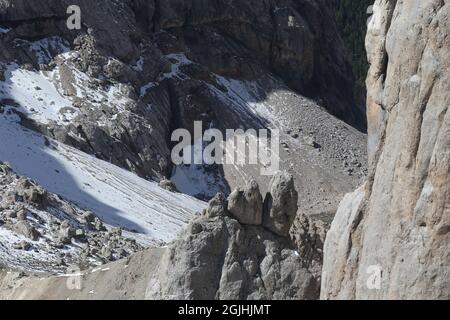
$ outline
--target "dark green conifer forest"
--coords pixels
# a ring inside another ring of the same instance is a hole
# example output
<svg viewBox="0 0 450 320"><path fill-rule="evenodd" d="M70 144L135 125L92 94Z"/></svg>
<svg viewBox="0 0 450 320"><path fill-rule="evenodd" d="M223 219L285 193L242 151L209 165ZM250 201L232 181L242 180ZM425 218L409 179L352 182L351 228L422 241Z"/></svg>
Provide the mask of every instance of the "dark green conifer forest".
<svg viewBox="0 0 450 320"><path fill-rule="evenodd" d="M374 0L333 0L335 8L336 20L347 50L351 56L351 60L354 73L358 83L362 87L364 87L368 68L367 56L365 49L365 36L367 29L367 22L370 16L368 13L368 9L374 2Z"/></svg>

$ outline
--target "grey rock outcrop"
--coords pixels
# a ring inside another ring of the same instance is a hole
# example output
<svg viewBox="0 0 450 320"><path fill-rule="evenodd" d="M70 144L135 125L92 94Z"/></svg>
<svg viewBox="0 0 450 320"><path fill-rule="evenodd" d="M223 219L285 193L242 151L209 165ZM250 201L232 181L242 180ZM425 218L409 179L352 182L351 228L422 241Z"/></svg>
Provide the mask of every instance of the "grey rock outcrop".
<svg viewBox="0 0 450 320"><path fill-rule="evenodd" d="M450 166L450 77L450 44L448 40L450 27L450 5L449 1L421 0L398 1L392 0L376 0L375 5L375 14L370 23L366 42L371 65L367 81L368 92L369 140L370 171L367 184L345 198L341 204L325 243L321 298L326 299L450 299L450 293Z"/></svg>
<svg viewBox="0 0 450 320"><path fill-rule="evenodd" d="M228 210L228 204L227 200L223 194L219 192L214 198L209 201L208 206L205 210L204 215L205 216L210 218L214 218L219 216L223 216L227 214Z"/></svg>
<svg viewBox="0 0 450 320"><path fill-rule="evenodd" d="M270 209L263 225L261 220L263 200L256 182L251 180L243 190L237 190L231 194L227 201L223 195L219 194L211 200L203 215L194 220L176 242L169 247L161 262L163 266L162 271L147 290L146 297L152 299L262 299L315 299L318 295L318 279L306 265L311 265L295 250L289 234L297 209L297 195L292 176L284 172L274 176L271 190L273 194L267 196L274 200L267 205Z"/></svg>
<svg viewBox="0 0 450 320"><path fill-rule="evenodd" d="M323 249L327 233L330 227L327 223L319 219L305 215L306 214L299 213L291 229L291 237L297 248L298 253L302 258L304 264L308 269L318 280L320 282L322 272L323 258Z"/></svg>
<svg viewBox="0 0 450 320"><path fill-rule="evenodd" d="M227 201L224 195L219 194L210 201L206 210L195 218L172 244L164 248L154 248L132 255L128 258L108 265L101 273L88 270L84 273L82 290L68 290L65 282L58 277L37 280L33 278L21 281L6 279L0 282L0 298L11 298L17 295L28 298L54 299L62 294L71 299L160 299L171 300L175 299L200 300L222 299L229 300L259 300L276 299L300 300L318 299L319 295L320 280L310 268L309 258L299 253L289 236L280 236L260 225L241 224L227 209ZM101 255L107 258L111 253L110 247L106 246L101 251ZM43 290L26 290L30 287L41 288ZM16 291L9 288L16 287ZM110 232L119 234L114 230Z"/></svg>
<svg viewBox="0 0 450 320"><path fill-rule="evenodd" d="M12 230L18 234L23 236L31 240L35 241L39 240L40 235L38 231L29 223L26 221L18 221L12 226Z"/></svg>
<svg viewBox="0 0 450 320"><path fill-rule="evenodd" d="M147 291L147 298L156 299L300 299L316 299L318 295L318 286L316 281L309 271L302 267L301 259L288 244L287 239L279 239L261 228L240 225L237 221L228 217L221 217L208 220L197 220L192 226L201 226L201 232L191 230L184 234L179 241L170 248L166 257L167 269L163 274L160 281Z"/></svg>
<svg viewBox="0 0 450 320"><path fill-rule="evenodd" d="M153 279L146 291L146 299L192 299L196 300L213 299L251 299L317 299L319 291L318 281L304 265L302 258L295 250L292 243L288 237L280 237L266 230L261 226L253 226L240 223L228 214L222 214L214 217L202 216L192 222L187 229L174 244L170 246L162 258L160 272L157 278ZM216 212L218 199L215 199L205 212Z"/></svg>
<svg viewBox="0 0 450 320"><path fill-rule="evenodd" d="M228 201L228 210L240 223L248 225L261 225L262 221L263 209L263 199L258 185L256 181L252 180L247 183L245 188L236 190L229 196Z"/></svg>
<svg viewBox="0 0 450 320"><path fill-rule="evenodd" d="M263 223L266 228L281 236L288 236L292 225L297 214L298 206L297 204L298 200L298 193L295 188L293 176L286 172L282 172L274 176L270 184L270 192L268 193L264 202L264 212Z"/></svg>

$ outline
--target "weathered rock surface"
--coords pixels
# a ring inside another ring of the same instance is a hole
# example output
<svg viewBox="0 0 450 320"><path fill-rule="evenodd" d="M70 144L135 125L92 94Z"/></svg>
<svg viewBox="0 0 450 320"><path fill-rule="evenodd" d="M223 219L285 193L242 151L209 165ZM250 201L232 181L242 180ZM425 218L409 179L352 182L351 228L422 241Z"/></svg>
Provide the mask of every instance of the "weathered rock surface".
<svg viewBox="0 0 450 320"><path fill-rule="evenodd" d="M315 299L318 292L318 281L306 266L307 264L294 248L288 234L277 234L261 225L261 219L257 224L254 219L256 207L261 218L262 200L258 186L254 181L250 181L244 191L238 190L230 195L228 203L222 195L218 195L212 200L202 216L192 222L185 233L169 248L163 259L165 267L159 277L147 291L147 298L158 299L248 299ZM297 201L293 197L296 192L290 176L283 172L273 180L274 199L289 199L297 209ZM266 217L266 221L277 220L268 224L284 231L290 229L293 219L279 219L278 215ZM239 206L239 215L225 208L234 209Z"/></svg>
<svg viewBox="0 0 450 320"><path fill-rule="evenodd" d="M71 106L59 110L58 121L39 118L37 108L11 99L0 100L0 113L11 108L21 114L22 124L57 140L131 171L145 178L157 178L167 189L176 190L168 180L174 172L170 159L170 133L177 128L186 128L192 133L194 120L202 121L210 127L220 129L277 128L282 131L280 165L294 175L301 194L298 200L302 212L318 214L333 212L342 194L356 186L365 174L365 135L329 114L336 115L358 128L364 128L364 111L355 106L351 72L326 1L320 0L220 1L191 0L147 1L67 1L45 0L38 6L31 0L0 0L0 22L7 31L0 33L0 79L10 84L11 71L29 71L44 77ZM230 209L247 230L249 224L258 226L274 239L287 236L296 206L294 193L281 196L274 191L275 197L266 212L268 218L263 219L261 192L269 191L270 179L258 176L259 191L249 189L230 199ZM94 233L93 248L83 250L103 262L123 256L116 250L121 241L113 241L110 247L107 229L98 218L75 211L76 223L69 228L50 223L51 243L61 248ZM220 186L226 194L247 177L260 175L260 168L253 169L231 166L231 168L213 168L223 181L210 183ZM82 12L82 29L77 31L66 29L66 7L74 4L80 5ZM217 197L207 211L207 217L216 218L228 210L228 203L224 207L223 197ZM46 197L37 192L25 196L46 212ZM262 294L271 297L289 295L281 289L274 288ZM15 212L1 218L8 227ZM203 228L200 223L192 227L195 234ZM253 285L249 281L244 287L242 295ZM192 195L208 199L199 191ZM203 180L194 171L196 182ZM234 228L234 222L221 229ZM285 200L289 207L282 208ZM266 228L260 227L264 219Z"/></svg>
<svg viewBox="0 0 450 320"><path fill-rule="evenodd" d="M411 0L407 1L377 0L375 14L371 21L366 42L371 66L368 79L369 149L370 170L367 184L345 198L339 209L325 243L321 298L326 299L450 299L450 137L450 44L448 40L450 27L450 2L437 0Z"/></svg>
<svg viewBox="0 0 450 320"><path fill-rule="evenodd" d="M304 264L319 282L322 274L323 256L323 249L327 233L330 228L329 224L316 217L310 217L302 213L299 213L291 229L291 238L296 246L298 252L301 257Z"/></svg>
<svg viewBox="0 0 450 320"><path fill-rule="evenodd" d="M297 206L298 198L298 193L295 188L293 176L286 172L282 172L274 176L270 185L270 191L267 195L264 202L264 212L263 223L266 228L281 236L289 236L289 232L294 220L297 215L298 205Z"/></svg>
<svg viewBox="0 0 450 320"><path fill-rule="evenodd" d="M232 218L223 216L210 219L201 218L193 222L187 232L173 245L169 248L163 259L166 268L162 271L159 278L147 291L147 298L154 299L267 299L316 299L318 295L318 282L308 270L303 267L301 258L287 238L278 237L260 227L242 225Z"/></svg>
<svg viewBox="0 0 450 320"><path fill-rule="evenodd" d="M214 218L220 216L222 216L226 214L228 210L228 203L224 195L220 193L219 192L214 198L209 201L208 206L203 213L203 215L210 218Z"/></svg>
<svg viewBox="0 0 450 320"><path fill-rule="evenodd" d="M262 221L263 211L263 199L258 185L256 181L251 180L244 189L238 189L231 194L228 199L228 210L241 224L252 225L261 225Z"/></svg>
<svg viewBox="0 0 450 320"><path fill-rule="evenodd" d="M310 262L297 252L293 243L289 237L280 236L266 229L261 225L257 226L239 223L227 209L228 203L224 196L220 194L210 201L208 208L194 219L176 241L168 247L148 250L107 266L101 270L85 272L80 280L80 290L68 290L65 281L60 278L48 278L37 282L33 277L26 279L17 279L12 275L0 274L0 298L13 298L19 295L23 298L60 299L64 298L77 299L83 298L98 299L193 299L197 300L214 299L318 299L320 280L309 270ZM26 290L32 286L37 290ZM286 194L290 194L289 190L285 190Z"/></svg>

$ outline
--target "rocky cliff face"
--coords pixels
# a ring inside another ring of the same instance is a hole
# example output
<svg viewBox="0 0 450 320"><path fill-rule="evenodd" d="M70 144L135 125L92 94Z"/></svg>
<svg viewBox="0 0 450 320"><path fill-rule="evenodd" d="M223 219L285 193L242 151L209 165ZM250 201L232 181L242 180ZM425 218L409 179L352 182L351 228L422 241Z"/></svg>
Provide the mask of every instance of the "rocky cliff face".
<svg viewBox="0 0 450 320"><path fill-rule="evenodd" d="M367 184L345 198L340 207L325 244L325 255L321 297L327 299L448 299L450 291L450 202L450 94L450 44L448 38L450 27L450 3L441 0L411 1L377 0L375 14L371 21L366 42L371 66L368 77L369 151L370 170Z"/></svg>
<svg viewBox="0 0 450 320"><path fill-rule="evenodd" d="M26 41L52 36L60 36L68 41L69 46L79 50L81 56L76 59L82 70L95 77L102 75L113 81L142 86L154 80L170 63L168 53L185 52L189 59L203 66L184 70L190 74L195 74L194 79L209 77L205 72L210 71L219 75L236 78L255 79L266 69L271 70L292 88L305 96L323 101L323 105L333 114L359 128L364 129L364 110L355 106L352 74L330 10L325 1L238 1L231 4L227 1L181 0L157 1L101 1L93 5L88 1L44 1L37 9L31 0L3 0L0 4L0 21L7 27L14 27L4 37L2 55L5 61L17 60L21 63L30 63L36 67L43 62L29 53L30 49ZM68 30L65 25L67 16L66 9L71 4L79 5L82 13L83 30L79 31ZM187 107L178 99L188 89L175 89L173 83L168 93L173 96L167 103L178 101L181 114ZM189 90L202 90L197 80L189 85ZM74 94L68 83L64 87L67 94ZM139 66L144 70L132 69L123 64ZM68 82L72 76L68 73L61 82ZM162 114L162 118L170 117L170 113ZM55 52L49 49L50 59ZM190 119L177 119L182 122Z"/></svg>
<svg viewBox="0 0 450 320"><path fill-rule="evenodd" d="M210 200L219 190L227 195L213 199L206 213L196 219L176 242L167 249L153 249L129 259L146 261L144 270L138 266L132 270L133 277L144 273L153 284L134 283L133 290L142 297L317 299L325 224L308 219L308 214L330 219L342 195L357 186L366 174L365 135L356 129L365 129L364 111L354 103L354 79L326 0L295 0L244 1L178 0L144 1L136 0L66 1L46 0L37 5L31 0L0 0L0 127L2 134L0 158L19 174L35 180L32 184L57 197L74 210L68 212L56 205L33 210L19 221L14 216L23 210L9 200L10 192L22 193L3 186L0 191L2 225L0 239L12 238L2 250L7 255L18 250L30 253L30 260L6 262L8 267L60 273L65 264L76 264L79 259L90 260L88 265L102 264L128 255L141 247L121 236L114 227L125 226L123 233L139 240L171 241L203 203L176 193L164 192L148 179L160 182L160 187ZM193 134L195 121L203 121L204 129L280 129L280 169L290 172L273 178L260 175L262 164L255 166L174 166L169 158L173 143L170 138L173 129L184 128ZM53 260L35 266L37 252L57 255L64 250L74 250L81 240L83 249L60 261L57 270L52 268ZM80 5L82 30L69 30L66 25L68 5ZM109 284L93 276L104 296L125 297L129 279L120 278L126 291L108 293ZM94 230L96 222L82 220L86 209L103 218L107 230ZM52 293L36 291L36 295L66 295L61 282L49 279L58 289ZM245 184L251 177L255 177L246 187L235 191L224 201L232 189ZM128 268L128 261L122 261L111 268ZM60 246L59 232L65 236L64 246ZM98 252L101 241L109 243ZM123 253L119 246L130 248Z"/></svg>
<svg viewBox="0 0 450 320"><path fill-rule="evenodd" d="M354 80L327 1L319 0L219 1L183 0L155 1L67 1L45 0L37 7L32 0L1 0L0 5L0 75L0 107L23 114L23 124L63 143L133 172L146 179L172 179L180 191L208 201L219 191L227 194L253 176L258 181L263 195L268 189L270 178L261 177L259 168L232 166L173 166L169 154L174 144L169 139L174 129L183 128L193 133L194 121L203 121L204 128L233 129L277 129L281 130L280 167L293 174L300 193L298 201L302 210L310 214L328 214L334 212L341 197L357 186L366 173L365 135L354 128L364 129L365 112L354 103ZM68 5L80 5L82 30L69 30L66 25Z"/></svg>

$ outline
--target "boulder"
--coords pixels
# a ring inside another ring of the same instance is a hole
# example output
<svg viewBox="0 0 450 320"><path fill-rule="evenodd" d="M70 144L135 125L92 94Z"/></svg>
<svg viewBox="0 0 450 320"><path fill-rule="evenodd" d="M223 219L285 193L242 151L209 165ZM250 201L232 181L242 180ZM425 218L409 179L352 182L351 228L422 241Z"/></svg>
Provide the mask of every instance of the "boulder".
<svg viewBox="0 0 450 320"><path fill-rule="evenodd" d="M18 250L22 250L27 251L31 249L32 245L29 243L25 241L22 241L14 245L14 249Z"/></svg>
<svg viewBox="0 0 450 320"><path fill-rule="evenodd" d="M40 236L39 232L28 222L26 221L18 221L12 226L12 230L18 234L19 234L23 236L34 241L35 241L39 240Z"/></svg>
<svg viewBox="0 0 450 320"><path fill-rule="evenodd" d="M262 221L263 207L263 200L257 181L252 180L247 183L246 187L242 189L240 188L236 190L229 196L228 201L228 210L240 223L248 225L261 225Z"/></svg>
<svg viewBox="0 0 450 320"><path fill-rule="evenodd" d="M209 218L213 218L226 215L228 212L228 204L227 200L223 194L222 193L218 193L214 198L209 201L208 206L205 210L204 215L208 217Z"/></svg>
<svg viewBox="0 0 450 320"><path fill-rule="evenodd" d="M176 185L170 180L166 179L163 179L159 182L159 186L162 188L171 192L178 192Z"/></svg>
<svg viewBox="0 0 450 320"><path fill-rule="evenodd" d="M76 231L72 226L71 227L67 221L64 221L61 225L60 230L59 228L58 238L61 243L67 245L67 244L71 244L73 238L76 237Z"/></svg>
<svg viewBox="0 0 450 320"><path fill-rule="evenodd" d="M88 211L84 213L81 219L83 223L94 223L96 217L94 213L90 211Z"/></svg>
<svg viewBox="0 0 450 320"><path fill-rule="evenodd" d="M25 221L27 220L28 212L26 209L23 208L19 210L16 215L16 218L21 221Z"/></svg>
<svg viewBox="0 0 450 320"><path fill-rule="evenodd" d="M281 236L289 237L289 232L297 213L298 205L297 206L298 198L298 194L295 188L293 176L284 171L275 175L272 179L270 185L270 191L266 196L264 203L264 210L263 225L269 230Z"/></svg>
<svg viewBox="0 0 450 320"><path fill-rule="evenodd" d="M25 200L35 206L36 208L41 209L45 209L48 203L47 196L48 196L47 191L40 187L35 186L31 186L31 187L27 189L23 192Z"/></svg>

